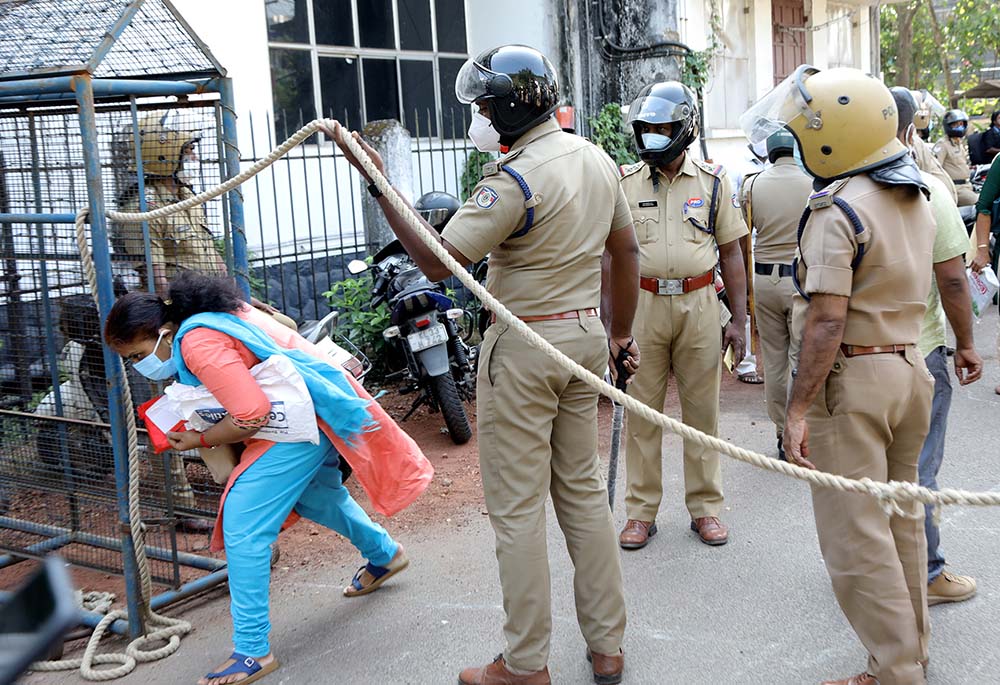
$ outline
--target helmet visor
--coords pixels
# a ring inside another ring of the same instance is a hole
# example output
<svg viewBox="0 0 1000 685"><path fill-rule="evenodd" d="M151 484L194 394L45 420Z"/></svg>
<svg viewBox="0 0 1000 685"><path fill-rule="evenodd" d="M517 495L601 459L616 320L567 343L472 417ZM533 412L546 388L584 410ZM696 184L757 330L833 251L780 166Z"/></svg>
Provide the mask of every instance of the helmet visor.
<svg viewBox="0 0 1000 685"><path fill-rule="evenodd" d="M455 89L456 98L463 104L471 104L482 98L493 95L489 88L493 77L500 75L479 64L473 59L468 59L460 70L456 78Z"/></svg>
<svg viewBox="0 0 1000 685"><path fill-rule="evenodd" d="M653 124L662 124L686 120L693 113L690 104L684 101L676 101L656 96L647 96L633 101L629 108L626 122L630 126L637 122Z"/></svg>
<svg viewBox="0 0 1000 685"><path fill-rule="evenodd" d="M783 129L798 117L805 117L807 122L818 121L818 117L809 104L812 99L805 84L806 79L820 71L810 65L801 65L789 76L739 117L739 124L752 145L766 140L769 136Z"/></svg>
<svg viewBox="0 0 1000 685"><path fill-rule="evenodd" d="M449 208L433 208L431 209L417 209L418 212L425 221L432 226L436 227L445 222L449 217Z"/></svg>

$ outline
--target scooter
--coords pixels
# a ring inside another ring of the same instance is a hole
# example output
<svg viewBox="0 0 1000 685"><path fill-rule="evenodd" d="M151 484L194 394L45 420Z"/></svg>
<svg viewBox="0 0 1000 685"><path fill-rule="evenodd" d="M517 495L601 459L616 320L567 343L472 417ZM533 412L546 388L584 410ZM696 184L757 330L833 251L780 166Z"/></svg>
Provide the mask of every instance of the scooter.
<svg viewBox="0 0 1000 685"><path fill-rule="evenodd" d="M372 367L372 363L364 353L353 343L342 335L336 332L340 312L332 311L320 320L306 321L299 328L299 334L322 351L331 357L332 363L343 368L361 383Z"/></svg>

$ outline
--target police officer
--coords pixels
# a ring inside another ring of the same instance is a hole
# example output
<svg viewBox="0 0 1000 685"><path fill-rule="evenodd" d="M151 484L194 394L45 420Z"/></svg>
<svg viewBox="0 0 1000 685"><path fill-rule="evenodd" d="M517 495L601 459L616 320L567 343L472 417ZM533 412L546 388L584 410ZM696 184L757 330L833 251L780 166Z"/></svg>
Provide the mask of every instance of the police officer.
<svg viewBox="0 0 1000 685"><path fill-rule="evenodd" d="M779 458L785 458L781 441L784 424L791 359L797 356L798 342L793 327L792 312L793 288L791 265L795 255L798 224L812 189L812 180L801 168L794 158L795 141L791 133L781 129L766 139L768 158L772 165L762 172L746 177L741 190L741 208L749 226L757 231L754 247L754 305L756 325L759 333L764 367L765 393L768 415L776 427Z"/></svg>
<svg viewBox="0 0 1000 685"><path fill-rule="evenodd" d="M177 113L170 111L163 114L153 113L140 120L139 133L147 210L173 204L192 196L197 160L197 144L200 139L196 131L181 131L169 121ZM218 275L226 273L226 266L216 251L203 204L178 213L149 222L150 254L154 289L162 296L166 296L169 278L183 269ZM142 279L146 277L144 244L141 223L115 224L113 232L116 246L133 259ZM140 212L139 185L131 185L118 199L119 212ZM137 157L130 149L133 166Z"/></svg>
<svg viewBox="0 0 1000 685"><path fill-rule="evenodd" d="M851 68L820 70L804 65L740 118L752 139L781 123L796 136L805 169L823 189L811 196L800 238L795 277L802 296L795 305L807 307L799 357L788 404L783 439L789 462L831 473L880 481L916 482L918 457L928 429L933 384L917 345L930 287L935 224L926 195L928 190L906 147L897 139L897 112L891 92L879 81ZM865 673L835 682L840 685L923 685L928 638L926 542L920 519L887 516L873 497L813 486L813 505L820 547L840 606L870 655Z"/></svg>
<svg viewBox="0 0 1000 685"><path fill-rule="evenodd" d="M953 109L945 113L943 120L943 126L945 135L933 148L934 153L941 165L952 180L956 188L959 207L974 205L978 199L978 194L972 189L970 180L971 172L966 134L970 118L961 110Z"/></svg>
<svg viewBox="0 0 1000 685"><path fill-rule="evenodd" d="M698 111L693 91L676 81L654 83L643 88L630 106L628 116L641 162L625 169L621 182L632 213L640 249L640 299L636 322L636 337L643 352L643 366L630 392L638 401L662 410L671 369L678 385L683 422L713 436L718 431L721 349L732 347L737 365L745 353L746 275L739 239L747 234L732 185L723 168L694 159L686 150L698 135ZM627 522L618 539L623 549L643 548L656 532L655 518L662 498L662 428L630 414L627 435ZM684 444L684 476L690 525L704 543L715 546L727 543L729 533L719 517L723 502L719 454L686 440ZM720 306L713 287L716 264L720 264L733 315L720 341Z"/></svg>
<svg viewBox="0 0 1000 685"><path fill-rule="evenodd" d="M638 252L631 218L613 161L585 139L563 132L552 115L559 101L555 69L541 53L529 47L511 45L489 50L463 65L456 80L457 99L474 106L469 136L481 151L509 150L498 161L484 166L484 177L441 235L442 245L464 266L491 254L486 287L516 315L565 354L601 375L609 363L609 343L596 311L601 300L601 255L609 253L612 307L610 356L631 355L626 371L637 369L638 348L630 335L638 288ZM622 677L625 610L620 563L597 452L597 394L503 324L495 323L488 328L481 350L477 388L478 435L484 495L494 529L505 613L506 650L491 664L462 671L458 680L465 685L539 685L551 683L547 668L551 626L550 581L546 549L545 502L549 494L575 566L576 609L596 683L619 683ZM435 282L450 274L382 197L379 201L394 232L425 274Z"/></svg>
<svg viewBox="0 0 1000 685"><path fill-rule="evenodd" d="M200 139L195 130L180 130L171 119L176 117L176 111L149 114L140 121L139 133L147 212L193 197L198 165L197 145ZM162 297L166 297L170 279L182 270L191 270L214 275L225 275L228 269L215 247L215 238L210 229L204 205L197 205L181 212L149 221L149 250L154 289ZM115 249L131 257L145 289L147 276L145 245L141 223L115 223L112 227L112 239ZM119 211L133 213L141 211L138 183L128 187L118 198ZM272 315L278 321L296 331L297 325L291 318L255 298L250 298L253 306ZM128 130L128 147L133 171L138 171L132 135Z"/></svg>

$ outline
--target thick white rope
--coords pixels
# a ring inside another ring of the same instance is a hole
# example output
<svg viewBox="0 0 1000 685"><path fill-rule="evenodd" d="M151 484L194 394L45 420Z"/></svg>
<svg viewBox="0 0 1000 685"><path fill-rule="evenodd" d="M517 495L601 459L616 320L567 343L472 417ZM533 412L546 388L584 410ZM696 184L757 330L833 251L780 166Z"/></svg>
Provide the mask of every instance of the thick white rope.
<svg viewBox="0 0 1000 685"><path fill-rule="evenodd" d="M1000 492L973 492L955 489L931 490L909 482L882 482L866 478L857 480L805 468L751 451L701 432L637 401L560 352L512 313L483 287L447 251L432 232L427 229L346 129L341 127L341 142L361 163L367 174L393 207L407 222L421 240L467 289L503 322L562 367L633 413L684 438L737 460L818 486L875 497L887 514L917 518L925 516L918 504L987 506L1000 506ZM332 128L335 120L319 119L308 123L265 157L230 180L181 202L142 213L107 212L109 218L124 222L141 222L170 215L208 201L236 187L262 171L325 125Z"/></svg>
<svg viewBox="0 0 1000 685"><path fill-rule="evenodd" d="M345 128L341 127L340 141L361 163L368 175L390 204L407 222L426 246L496 317L566 370L572 373L588 385L642 418L684 438L737 460L818 486L875 497L886 514L918 519L925 515L921 504L984 506L1000 506L1000 492L973 492L955 489L932 490L907 482L881 482L866 478L858 480L801 467L748 450L697 430L635 400L563 354L513 314L472 277L447 251L432 232L427 229ZM110 680L124 676L135 668L136 663L164 658L178 649L181 635L192 630L189 622L161 616L151 611L148 604L151 585L139 509L138 486L139 482L137 440L130 388L124 383L123 390L129 446L129 487L130 519L139 570L146 624L164 626L130 643L123 654L95 654L97 646L108 625L128 615L123 611L110 612L96 628L82 659L34 664L33 670L58 670L80 668L82 676L89 680ZM212 188L177 203L145 212L128 213L113 211L105 212L111 220L134 223L165 217L204 203L234 189L271 165L326 125L332 127L334 120L314 120L304 126L266 156L236 176ZM76 228L81 257L91 290L96 296L97 284L92 257L85 233L85 222L88 211L85 207L77 213ZM146 652L141 649L146 643L164 640L169 644ZM96 671L90 666L104 663L120 663L118 668Z"/></svg>

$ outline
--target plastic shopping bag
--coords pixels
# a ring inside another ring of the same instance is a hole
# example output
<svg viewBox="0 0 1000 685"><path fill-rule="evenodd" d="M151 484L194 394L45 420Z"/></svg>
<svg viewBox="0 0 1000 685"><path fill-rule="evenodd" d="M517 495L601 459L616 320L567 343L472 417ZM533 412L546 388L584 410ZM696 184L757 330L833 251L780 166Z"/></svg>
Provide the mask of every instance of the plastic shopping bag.
<svg viewBox="0 0 1000 685"><path fill-rule="evenodd" d="M976 317L980 317L990 306L994 297L1000 288L1000 282L991 267L987 265L978 273L967 268L967 275L972 303L972 308Z"/></svg>
<svg viewBox="0 0 1000 685"><path fill-rule="evenodd" d="M319 443L319 431L313 402L300 373L296 370L292 361L283 355L277 354L249 369L251 374L271 402L271 410L268 423L257 432L253 437L278 442L304 442ZM175 403L180 415L184 417L190 430L204 431L224 418L228 413L213 395L203 386L192 386L175 383L165 388L165 395Z"/></svg>
<svg viewBox="0 0 1000 685"><path fill-rule="evenodd" d="M140 405L137 409L139 415L144 421L155 453L159 454L171 448L166 433L184 430L185 421L175 403L165 396L157 396Z"/></svg>

